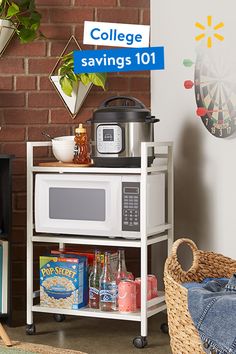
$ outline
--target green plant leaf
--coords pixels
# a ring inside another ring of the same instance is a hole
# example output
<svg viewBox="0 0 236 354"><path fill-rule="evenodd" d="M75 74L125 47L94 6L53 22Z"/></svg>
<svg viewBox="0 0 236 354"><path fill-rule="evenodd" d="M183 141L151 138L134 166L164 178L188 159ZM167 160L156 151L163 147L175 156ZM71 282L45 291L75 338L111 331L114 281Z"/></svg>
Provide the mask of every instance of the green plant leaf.
<svg viewBox="0 0 236 354"><path fill-rule="evenodd" d="M83 74L85 73L79 75L80 79L83 84L83 85L87 86L91 81L88 75L89 74Z"/></svg>
<svg viewBox="0 0 236 354"><path fill-rule="evenodd" d="M31 13L31 20L33 23L37 23L40 24L41 16L42 18L41 14L35 11Z"/></svg>
<svg viewBox="0 0 236 354"><path fill-rule="evenodd" d="M20 23L26 28L30 27L30 22L31 22L29 18L25 16L18 16Z"/></svg>
<svg viewBox="0 0 236 354"><path fill-rule="evenodd" d="M69 66L73 67L74 66L74 62L72 58L69 58L65 60L63 65Z"/></svg>
<svg viewBox="0 0 236 354"><path fill-rule="evenodd" d="M19 13L20 11L19 6L15 3L12 2L11 6L8 8L7 15L7 16L5 17L10 18Z"/></svg>
<svg viewBox="0 0 236 354"><path fill-rule="evenodd" d="M35 31L37 31L38 27L39 29L39 24L37 23L35 23L31 25L30 28L31 29Z"/></svg>
<svg viewBox="0 0 236 354"><path fill-rule="evenodd" d="M71 60L73 58L70 56L66 56L68 57L62 57L62 62L65 63Z"/></svg>
<svg viewBox="0 0 236 354"><path fill-rule="evenodd" d="M66 74L67 72L67 68L66 68L63 66L59 68L58 71L58 76L61 76Z"/></svg>
<svg viewBox="0 0 236 354"><path fill-rule="evenodd" d="M20 5L22 11L27 10L29 10L31 12L35 10L35 0L21 0Z"/></svg>
<svg viewBox="0 0 236 354"><path fill-rule="evenodd" d="M72 68L69 67L65 65L61 66L58 70L58 75L67 75L69 73L74 73L72 69Z"/></svg>
<svg viewBox="0 0 236 354"><path fill-rule="evenodd" d="M2 5L4 4L0 5L0 16L3 16L4 18L4 5Z"/></svg>
<svg viewBox="0 0 236 354"><path fill-rule="evenodd" d="M32 11L30 12L35 11L36 6L35 5L35 0L29 0L29 10Z"/></svg>
<svg viewBox="0 0 236 354"><path fill-rule="evenodd" d="M77 83L78 82L78 78L76 74L72 71L71 71L67 73L67 77L72 81L76 82Z"/></svg>
<svg viewBox="0 0 236 354"><path fill-rule="evenodd" d="M106 74L107 73L89 73L88 76L90 80L94 85L99 86L103 88L105 90Z"/></svg>
<svg viewBox="0 0 236 354"><path fill-rule="evenodd" d="M62 76L60 79L60 84L63 91L66 95L70 97L72 96L73 86L71 81L66 76Z"/></svg>
<svg viewBox="0 0 236 354"><path fill-rule="evenodd" d="M33 41L36 37L37 36L35 31L31 29L27 28L23 28L19 31L19 35L21 43L27 43Z"/></svg>
<svg viewBox="0 0 236 354"><path fill-rule="evenodd" d="M72 51L66 54L61 58L63 61L67 59L69 57L71 57L72 59L73 53Z"/></svg>

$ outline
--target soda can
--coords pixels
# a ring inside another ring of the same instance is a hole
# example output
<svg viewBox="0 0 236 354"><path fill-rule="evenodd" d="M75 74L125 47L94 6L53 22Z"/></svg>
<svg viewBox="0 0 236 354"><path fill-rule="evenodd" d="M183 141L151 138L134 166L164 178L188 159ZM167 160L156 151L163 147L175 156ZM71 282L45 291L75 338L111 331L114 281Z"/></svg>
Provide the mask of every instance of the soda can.
<svg viewBox="0 0 236 354"><path fill-rule="evenodd" d="M118 286L118 308L120 312L135 312L136 310L136 285L134 281L127 279L125 280L121 280Z"/></svg>
<svg viewBox="0 0 236 354"><path fill-rule="evenodd" d="M141 278L137 278L135 279L136 287L136 302L137 308L140 308L141 306ZM151 279L147 278L148 285L147 294L147 300L151 300L152 298L152 283Z"/></svg>
<svg viewBox="0 0 236 354"><path fill-rule="evenodd" d="M148 274L148 279L150 279L151 283L151 298L154 298L158 296L157 283L157 277L155 275L151 274L149 276Z"/></svg>

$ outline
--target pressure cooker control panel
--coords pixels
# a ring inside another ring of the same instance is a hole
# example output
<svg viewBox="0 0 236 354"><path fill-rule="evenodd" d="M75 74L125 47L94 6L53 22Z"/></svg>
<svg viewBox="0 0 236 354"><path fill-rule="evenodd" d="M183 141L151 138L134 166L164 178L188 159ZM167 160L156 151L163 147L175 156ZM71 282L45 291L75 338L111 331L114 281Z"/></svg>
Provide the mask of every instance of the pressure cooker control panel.
<svg viewBox="0 0 236 354"><path fill-rule="evenodd" d="M140 231L140 183L138 182L122 182L122 231Z"/></svg>
<svg viewBox="0 0 236 354"><path fill-rule="evenodd" d="M110 124L108 125L102 124L97 127L96 135L97 145L97 151L102 154L115 154L120 153L123 149L123 138L122 129L119 125L115 124Z"/></svg>

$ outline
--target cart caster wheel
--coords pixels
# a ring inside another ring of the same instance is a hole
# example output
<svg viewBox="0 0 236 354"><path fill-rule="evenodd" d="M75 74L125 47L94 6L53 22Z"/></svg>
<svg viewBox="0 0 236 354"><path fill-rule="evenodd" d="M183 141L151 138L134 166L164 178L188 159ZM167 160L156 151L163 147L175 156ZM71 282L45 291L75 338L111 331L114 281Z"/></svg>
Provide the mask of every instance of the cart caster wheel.
<svg viewBox="0 0 236 354"><path fill-rule="evenodd" d="M162 323L160 327L161 331L165 334L169 334L169 328L167 323Z"/></svg>
<svg viewBox="0 0 236 354"><path fill-rule="evenodd" d="M140 349L146 347L148 344L146 337L141 336L134 338L133 343L133 344L135 347Z"/></svg>
<svg viewBox="0 0 236 354"><path fill-rule="evenodd" d="M63 322L65 319L66 318L65 315L59 314L54 314L53 317L56 322Z"/></svg>
<svg viewBox="0 0 236 354"><path fill-rule="evenodd" d="M34 335L36 332L36 328L34 324L30 324L32 325L26 325L26 334L29 335Z"/></svg>

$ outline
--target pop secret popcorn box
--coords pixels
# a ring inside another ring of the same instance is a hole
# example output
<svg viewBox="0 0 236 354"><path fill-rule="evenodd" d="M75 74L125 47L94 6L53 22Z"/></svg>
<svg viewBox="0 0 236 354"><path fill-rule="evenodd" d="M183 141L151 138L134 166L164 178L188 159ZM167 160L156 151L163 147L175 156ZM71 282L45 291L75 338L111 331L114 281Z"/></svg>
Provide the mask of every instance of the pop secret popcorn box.
<svg viewBox="0 0 236 354"><path fill-rule="evenodd" d="M87 292L88 294L87 283L87 258L78 256L72 258L52 256L40 256L40 306L59 308L72 309L78 309L87 305L88 299Z"/></svg>

